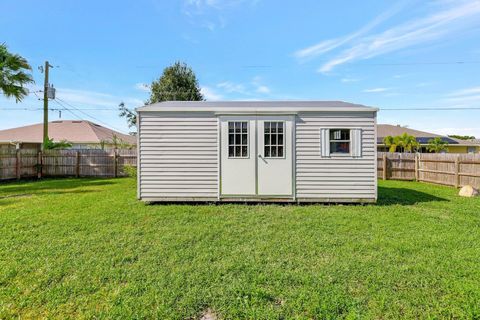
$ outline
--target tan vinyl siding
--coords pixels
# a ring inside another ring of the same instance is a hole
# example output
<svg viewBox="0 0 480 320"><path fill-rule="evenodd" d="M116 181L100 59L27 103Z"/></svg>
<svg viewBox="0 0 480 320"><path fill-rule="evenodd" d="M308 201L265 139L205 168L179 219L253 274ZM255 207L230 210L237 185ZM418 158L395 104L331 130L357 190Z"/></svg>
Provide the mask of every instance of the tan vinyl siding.
<svg viewBox="0 0 480 320"><path fill-rule="evenodd" d="M186 198L193 199L217 198L218 193L218 126L217 119L213 113L199 113L191 114L177 113L141 112L139 117L141 132L139 139L139 162L140 196L143 200L158 200Z"/></svg>
<svg viewBox="0 0 480 320"><path fill-rule="evenodd" d="M375 140L375 113L333 112L331 113L302 113L298 115L296 123L296 195L298 200L307 199L331 200L340 199L376 199L376 172L375 163L376 159ZM332 129L336 128L361 129L361 157L343 156L337 156L321 157L321 132L323 128Z"/></svg>

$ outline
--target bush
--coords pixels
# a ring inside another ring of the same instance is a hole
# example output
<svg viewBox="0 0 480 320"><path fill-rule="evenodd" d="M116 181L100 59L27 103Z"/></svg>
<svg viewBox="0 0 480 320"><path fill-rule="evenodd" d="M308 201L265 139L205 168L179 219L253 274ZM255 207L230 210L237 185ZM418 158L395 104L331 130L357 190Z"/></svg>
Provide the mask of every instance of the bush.
<svg viewBox="0 0 480 320"><path fill-rule="evenodd" d="M131 165L127 165L129 164L125 165L124 164L123 170L124 174L129 177L136 177L137 175L137 168Z"/></svg>

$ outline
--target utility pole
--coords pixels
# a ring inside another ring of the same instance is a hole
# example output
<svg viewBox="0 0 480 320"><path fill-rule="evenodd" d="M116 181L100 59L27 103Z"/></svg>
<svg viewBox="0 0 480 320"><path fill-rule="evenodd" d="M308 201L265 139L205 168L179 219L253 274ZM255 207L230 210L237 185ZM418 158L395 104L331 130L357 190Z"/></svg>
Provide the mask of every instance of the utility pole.
<svg viewBox="0 0 480 320"><path fill-rule="evenodd" d="M49 69L51 66L48 61L45 61L44 74L45 75L44 80L44 117L43 122L44 120L43 127L43 140L42 149L43 149L48 140L48 103L49 95L48 97L49 85Z"/></svg>

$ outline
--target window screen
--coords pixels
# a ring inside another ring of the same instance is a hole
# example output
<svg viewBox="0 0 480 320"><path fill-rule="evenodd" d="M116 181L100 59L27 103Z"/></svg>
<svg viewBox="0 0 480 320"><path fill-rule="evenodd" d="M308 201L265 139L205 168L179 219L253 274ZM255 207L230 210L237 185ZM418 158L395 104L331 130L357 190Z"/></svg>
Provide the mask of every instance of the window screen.
<svg viewBox="0 0 480 320"><path fill-rule="evenodd" d="M228 122L228 152L229 158L246 158L249 156L248 143L249 139L248 138L248 121L235 121L233 122Z"/></svg>
<svg viewBox="0 0 480 320"><path fill-rule="evenodd" d="M284 150L285 146L284 137L284 122L264 122L264 156L267 158L284 158Z"/></svg>
<svg viewBox="0 0 480 320"><path fill-rule="evenodd" d="M345 154L349 154L350 152L350 130L348 129L330 129L330 153Z"/></svg>

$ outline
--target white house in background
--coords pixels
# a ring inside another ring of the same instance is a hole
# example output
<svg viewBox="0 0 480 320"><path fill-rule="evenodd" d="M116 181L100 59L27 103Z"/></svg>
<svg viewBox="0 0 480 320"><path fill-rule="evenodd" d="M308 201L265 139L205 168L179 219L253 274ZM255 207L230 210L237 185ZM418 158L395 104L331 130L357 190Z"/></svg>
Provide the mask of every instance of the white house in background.
<svg viewBox="0 0 480 320"><path fill-rule="evenodd" d="M86 120L58 120L49 122L49 137L56 142L66 140L71 143L73 149L111 149L114 141L133 146L136 144L136 136L127 135ZM36 124L13 128L4 130L0 130L0 149L13 149L17 148L26 149L40 149L43 139L43 123Z"/></svg>
<svg viewBox="0 0 480 320"><path fill-rule="evenodd" d="M268 201L297 202L375 202L377 198L376 141L376 117L377 109L361 105L335 101L290 101L186 102L175 101L158 103L138 108L138 198L147 202L166 201Z"/></svg>

